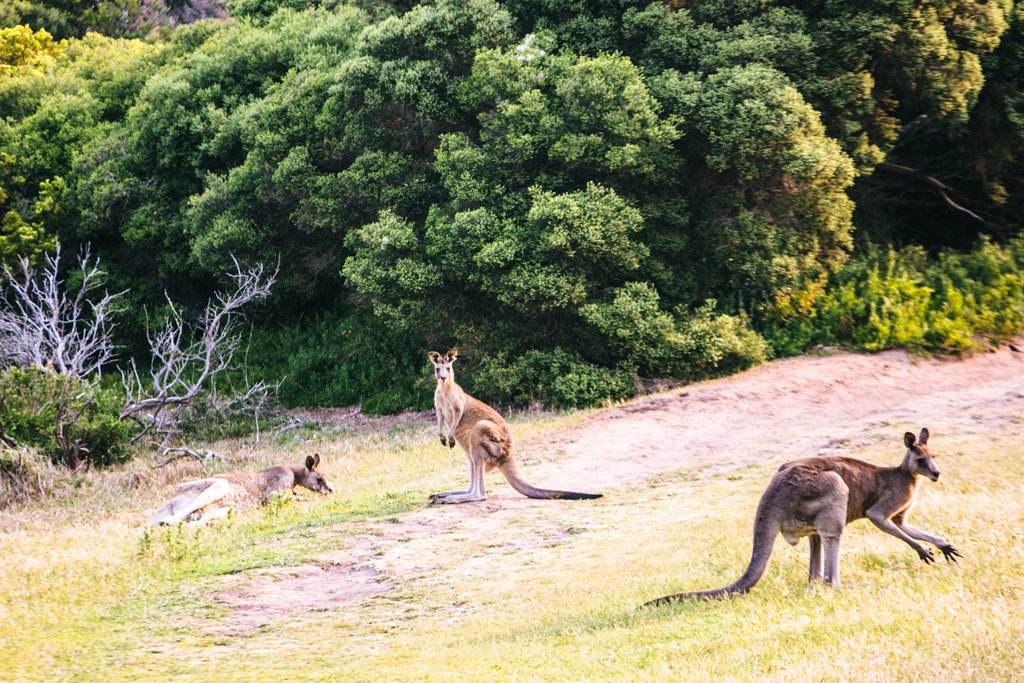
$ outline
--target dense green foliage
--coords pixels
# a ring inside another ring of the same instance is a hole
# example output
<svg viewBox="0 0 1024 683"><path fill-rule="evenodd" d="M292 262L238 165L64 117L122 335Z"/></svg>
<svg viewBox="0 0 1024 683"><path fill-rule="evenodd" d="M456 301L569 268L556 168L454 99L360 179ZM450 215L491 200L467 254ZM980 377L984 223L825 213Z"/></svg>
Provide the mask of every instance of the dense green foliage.
<svg viewBox="0 0 1024 683"><path fill-rule="evenodd" d="M423 368L422 343L400 330L381 329L371 321L357 316L322 315L290 321L285 325L253 330L240 353L240 364L249 376L277 378L281 382L276 396L283 407L362 405L364 411L370 413L394 413L406 408L427 409L433 405L432 387Z"/></svg>
<svg viewBox="0 0 1024 683"><path fill-rule="evenodd" d="M73 376L59 375L40 368L21 369L12 367L0 371L0 436L21 445L37 449L55 462L74 468L83 465L104 466L124 461L130 455L129 442L136 430L132 423L118 419L124 402L120 387L92 386Z"/></svg>
<svg viewBox="0 0 1024 683"><path fill-rule="evenodd" d="M771 329L767 335L779 353L795 353L815 344L846 344L869 351L897 347L959 351L977 347L983 339L1005 339L1024 329L1024 238L1017 237L1004 250L986 241L970 254L944 250L935 260L929 260L921 249L913 248L898 252L891 249L874 250L854 260L829 279L820 278L779 297L770 313Z"/></svg>
<svg viewBox="0 0 1024 683"><path fill-rule="evenodd" d="M249 372L280 385L286 405L362 402L366 410L387 411L429 403L424 351L459 345L467 387L487 400L583 405L634 394L640 377L696 378L733 370L816 343L955 349L1012 334L1022 306L1012 291L1017 246L998 250L1020 230L1024 149L1024 9L1010 0L958 0L702 2L438 0L422 4L333 0L315 3L233 0L225 5L234 18L173 25L219 11L157 22L159 2L17 0L0 18L0 138L0 261L88 241L110 272L113 287L131 290L118 333L127 352L138 354L147 316L159 316L166 297L201 306L232 263L281 263L273 297L254 320ZM993 238L970 256L946 252L932 263L918 249L890 254L888 244L969 249L982 235ZM1000 274L983 277L966 265L988 259ZM116 6L128 23L116 26L100 16ZM856 238L864 253L844 268Z"/></svg>

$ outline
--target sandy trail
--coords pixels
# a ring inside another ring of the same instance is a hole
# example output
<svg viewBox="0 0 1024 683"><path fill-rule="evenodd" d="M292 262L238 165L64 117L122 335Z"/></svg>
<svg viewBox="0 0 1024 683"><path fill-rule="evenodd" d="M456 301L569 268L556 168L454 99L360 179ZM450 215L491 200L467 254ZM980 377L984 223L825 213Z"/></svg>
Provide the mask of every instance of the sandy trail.
<svg viewBox="0 0 1024 683"><path fill-rule="evenodd" d="M793 457L834 452L890 437L897 445L904 431L927 425L935 435L972 432L985 425L987 415L1001 415L1014 406L1024 415L1024 355L1005 347L995 352L980 354L965 360L920 358L898 350L871 355L842 354L791 358L768 363L736 376L693 385L661 395L647 397L597 415L565 438L559 463L531 471L531 476L600 489L634 485L663 472L713 462L740 465L781 455ZM875 427L892 424L891 434L874 435Z"/></svg>
<svg viewBox="0 0 1024 683"><path fill-rule="evenodd" d="M499 475L489 475L490 498L482 503L427 508L401 516L398 521L347 525L329 531L347 536L346 550L317 558L317 563L260 575L244 587L216 594L212 599L230 608L228 618L210 630L229 635L250 633L273 620L346 605L418 583L455 586L475 575L493 577L493 554L528 553L572 534L574 524L603 523L629 504L632 515L644 513L618 492L669 472L704 467L713 472L758 462L840 452L878 444L878 463L899 456L902 432L927 426L936 437L974 435L1024 417L1024 354L1004 348L962 360L921 358L897 350L868 356L844 353L773 361L733 377L699 383L640 399L597 414L551 442L530 439L516 445L523 476L533 484L553 488L606 492L607 497L597 505L572 501L533 501L516 494ZM326 576L344 585L325 598L320 590Z"/></svg>

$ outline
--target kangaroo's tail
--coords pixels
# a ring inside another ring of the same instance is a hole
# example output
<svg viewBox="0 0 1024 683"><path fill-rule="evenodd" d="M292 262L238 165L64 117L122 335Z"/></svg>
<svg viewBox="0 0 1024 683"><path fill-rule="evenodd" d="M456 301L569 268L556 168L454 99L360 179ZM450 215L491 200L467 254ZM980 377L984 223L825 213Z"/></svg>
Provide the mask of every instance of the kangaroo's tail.
<svg viewBox="0 0 1024 683"><path fill-rule="evenodd" d="M567 499L576 500L601 498L602 494L585 493L537 488L527 483L520 477L514 460L510 457L501 464L499 468L514 489L525 496L537 499Z"/></svg>
<svg viewBox="0 0 1024 683"><path fill-rule="evenodd" d="M657 606L688 599L708 600L721 599L749 592L762 577L767 567L773 548L775 538L781 530L781 524L776 513L767 509L768 492L766 492L759 505L755 520L753 546L751 559L743 575L735 582L722 588L671 594L646 603L642 607Z"/></svg>

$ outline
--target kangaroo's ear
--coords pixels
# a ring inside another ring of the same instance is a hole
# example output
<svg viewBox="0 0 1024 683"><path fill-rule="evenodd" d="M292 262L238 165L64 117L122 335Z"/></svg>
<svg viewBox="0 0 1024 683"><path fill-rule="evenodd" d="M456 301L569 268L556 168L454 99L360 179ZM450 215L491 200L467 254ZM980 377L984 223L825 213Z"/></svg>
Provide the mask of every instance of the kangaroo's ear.
<svg viewBox="0 0 1024 683"><path fill-rule="evenodd" d="M307 470L312 471L314 468L317 461L315 461L313 456L307 456L305 463Z"/></svg>
<svg viewBox="0 0 1024 683"><path fill-rule="evenodd" d="M910 432L906 432L904 436L904 441L907 448L911 448L915 444L916 440L915 436Z"/></svg>
<svg viewBox="0 0 1024 683"><path fill-rule="evenodd" d="M313 468L318 467L321 461L320 454L316 452L313 456Z"/></svg>
<svg viewBox="0 0 1024 683"><path fill-rule="evenodd" d="M929 438L929 432L927 428L922 428L922 429L918 438L918 443L921 445L926 445Z"/></svg>
<svg viewBox="0 0 1024 683"><path fill-rule="evenodd" d="M441 362L441 357L439 353L435 351L431 351L427 354L429 359L433 364L437 364Z"/></svg>
<svg viewBox="0 0 1024 683"><path fill-rule="evenodd" d="M454 362L457 358L459 352L457 348L452 348L448 350L447 355L449 362Z"/></svg>

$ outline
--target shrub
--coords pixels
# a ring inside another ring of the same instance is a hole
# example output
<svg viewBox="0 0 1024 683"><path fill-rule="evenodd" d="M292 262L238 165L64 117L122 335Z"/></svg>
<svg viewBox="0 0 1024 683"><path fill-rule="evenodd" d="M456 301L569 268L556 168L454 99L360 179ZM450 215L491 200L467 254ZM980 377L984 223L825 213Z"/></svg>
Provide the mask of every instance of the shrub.
<svg viewBox="0 0 1024 683"><path fill-rule="evenodd" d="M16 503L28 503L41 498L60 485L61 475L68 472L54 465L47 456L40 453L35 449L22 446L18 447L8 447L0 442L0 511Z"/></svg>
<svg viewBox="0 0 1024 683"><path fill-rule="evenodd" d="M749 327L745 316L715 314L715 301L710 300L692 314L678 323L676 332L668 337L667 356L663 361L663 372L679 378L691 380L728 374L759 364L768 358L770 349L767 342L756 332Z"/></svg>
<svg viewBox="0 0 1024 683"><path fill-rule="evenodd" d="M583 407L597 405L606 401L627 398L637 392L632 370L600 367L586 362L579 357L561 348L550 351L528 351L513 361L503 353L483 359L478 370L467 383L474 394L487 401L520 405L540 402L552 407Z"/></svg>
<svg viewBox="0 0 1024 683"><path fill-rule="evenodd" d="M281 381L277 399L283 407L343 406L360 404L365 413L394 413L406 408L426 409L432 406L432 389L422 383L430 375L426 369L425 344L414 336L367 316L348 316L338 313L325 313L285 326L254 330L245 359L250 378L265 380L269 383Z"/></svg>
<svg viewBox="0 0 1024 683"><path fill-rule="evenodd" d="M12 367L0 371L0 434L19 445L37 449L55 462L74 468L82 464L106 466L127 460L131 454L129 443L135 430L132 424L118 418L124 403L123 393L117 386L86 382L74 376L58 374L37 367L21 368Z"/></svg>
<svg viewBox="0 0 1024 683"><path fill-rule="evenodd" d="M1024 327L1024 238L1018 237L1003 248L985 239L970 253L945 251L930 260L920 246L901 250L872 248L829 278L823 276L781 294L764 313L761 324L776 353L787 355L798 353L816 344L842 344L867 351L898 347L927 351L963 351L1012 337Z"/></svg>

